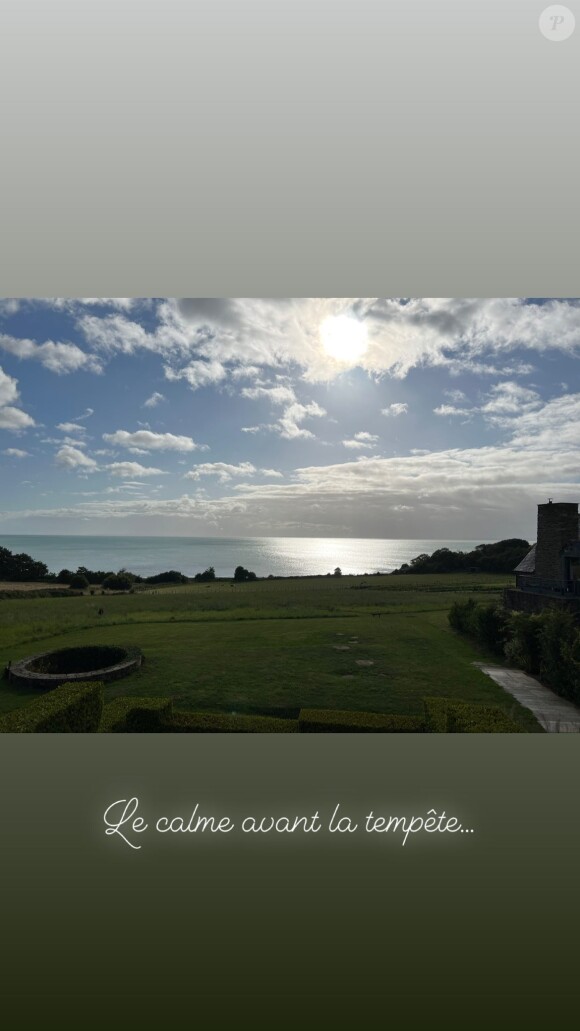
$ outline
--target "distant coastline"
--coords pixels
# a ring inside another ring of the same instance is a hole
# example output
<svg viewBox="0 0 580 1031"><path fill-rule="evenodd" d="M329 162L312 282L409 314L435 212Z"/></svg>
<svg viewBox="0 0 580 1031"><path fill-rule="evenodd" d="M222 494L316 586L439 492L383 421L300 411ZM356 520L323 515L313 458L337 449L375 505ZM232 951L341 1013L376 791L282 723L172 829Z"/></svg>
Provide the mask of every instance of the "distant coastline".
<svg viewBox="0 0 580 1031"><path fill-rule="evenodd" d="M175 569L190 577L213 565L217 578L232 578L234 570L240 564L256 573L259 578L271 576L281 577L323 576L339 567L345 575L371 575L378 572L387 574L422 553L430 553L443 546L458 551L468 551L480 544L493 542L481 540L452 540L410 538L406 539L273 537L229 538L195 537L156 537L69 535L0 534L0 545L15 553L24 552L45 563L51 572L57 573L64 568L75 570L81 566L93 569L117 570L124 568L142 576L154 575L164 570Z"/></svg>

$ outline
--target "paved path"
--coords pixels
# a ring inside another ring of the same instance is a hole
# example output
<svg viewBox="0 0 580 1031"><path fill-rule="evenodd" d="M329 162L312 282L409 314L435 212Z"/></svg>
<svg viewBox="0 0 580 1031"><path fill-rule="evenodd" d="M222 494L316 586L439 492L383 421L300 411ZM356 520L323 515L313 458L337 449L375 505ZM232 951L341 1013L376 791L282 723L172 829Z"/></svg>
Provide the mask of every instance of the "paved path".
<svg viewBox="0 0 580 1031"><path fill-rule="evenodd" d="M541 725L548 733L580 733L580 709L570 702L560 697L535 679L519 670L509 669L476 662L475 665L513 696L524 706L531 710Z"/></svg>

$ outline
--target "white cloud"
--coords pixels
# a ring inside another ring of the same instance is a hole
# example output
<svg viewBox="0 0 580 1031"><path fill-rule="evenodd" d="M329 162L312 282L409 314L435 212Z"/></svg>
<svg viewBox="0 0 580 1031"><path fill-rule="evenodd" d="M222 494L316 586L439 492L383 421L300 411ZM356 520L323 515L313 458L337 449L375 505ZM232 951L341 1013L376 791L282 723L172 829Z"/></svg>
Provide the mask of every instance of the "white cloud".
<svg viewBox="0 0 580 1031"><path fill-rule="evenodd" d="M408 414L408 403L391 403L388 407L381 409L381 414L385 416L391 416L395 417Z"/></svg>
<svg viewBox="0 0 580 1031"><path fill-rule="evenodd" d="M19 458L20 459L29 456L29 452L20 449L14 448L7 448L2 453L9 457Z"/></svg>
<svg viewBox="0 0 580 1031"><path fill-rule="evenodd" d="M93 372L102 372L101 364L93 355L85 353L76 344L48 341L39 345L31 339L18 338L4 334L0 334L0 348L21 359L29 359L38 361L49 370L58 374L64 374L74 372L84 368Z"/></svg>
<svg viewBox="0 0 580 1031"><path fill-rule="evenodd" d="M66 422L58 424L56 428L64 432L68 433L72 433L77 432L82 433L86 432L86 428L78 423L74 422Z"/></svg>
<svg viewBox="0 0 580 1031"><path fill-rule="evenodd" d="M169 433L158 433L143 429L132 433L122 429L110 434L103 434L103 439L108 443L128 448L139 453L145 453L149 451L165 450L185 452L197 450L208 450L207 446L198 444L190 437L176 435Z"/></svg>
<svg viewBox="0 0 580 1031"><path fill-rule="evenodd" d="M17 383L17 380L5 373L0 366L0 406L4 406L18 399L19 395Z"/></svg>
<svg viewBox="0 0 580 1031"><path fill-rule="evenodd" d="M314 434L300 425L304 420L315 417L321 417L327 414L325 409L315 402L303 404L297 400L294 390L290 386L279 385L264 387L264 386L245 388L241 391L241 396L254 400L264 398L275 406L284 406L282 414L274 424L263 424L257 427L243 427L241 431L253 433L262 429L274 432L286 439L313 438Z"/></svg>
<svg viewBox="0 0 580 1031"><path fill-rule="evenodd" d="M282 386L266 387L260 386L258 387L247 387L242 389L241 396L254 400L264 398L274 404L289 405L293 403L297 400L294 390L290 387L286 386Z"/></svg>
<svg viewBox="0 0 580 1031"><path fill-rule="evenodd" d="M159 392L155 392L144 402L144 406L152 408L157 406L161 402L166 400L165 396Z"/></svg>
<svg viewBox="0 0 580 1031"><path fill-rule="evenodd" d="M224 483L228 481L233 477L242 476L251 476L257 472L256 466L249 462L244 462L236 465L220 462L213 463L205 463L194 466L189 472L184 475L184 479L190 479L197 480L202 476L218 476L219 482Z"/></svg>
<svg viewBox="0 0 580 1031"><path fill-rule="evenodd" d="M165 375L168 380L173 381L184 379L189 385L194 390L207 385L219 382L225 379L227 375L227 371L220 362L213 360L208 361L204 360L197 360L191 362L186 366L177 371L168 366L165 369Z"/></svg>
<svg viewBox="0 0 580 1031"><path fill-rule="evenodd" d="M92 472L97 470L98 466L96 461L85 454L77 448L65 444L58 452L55 459L56 464L65 469L79 469L85 472Z"/></svg>
<svg viewBox="0 0 580 1031"><path fill-rule="evenodd" d="M372 449L379 440L379 436L365 431L361 431L354 434L354 437L350 439L346 439L342 441L343 446L352 450L357 450Z"/></svg>
<svg viewBox="0 0 580 1031"><path fill-rule="evenodd" d="M133 477L144 476L165 475L164 471L158 468L144 466L136 462L126 461L124 462L116 462L110 463L107 467L113 476L130 478Z"/></svg>
<svg viewBox="0 0 580 1031"><path fill-rule="evenodd" d="M405 377L413 367L442 366L454 373L464 370L480 374L511 376L528 374L534 366L514 352L559 352L575 356L580 346L580 307L576 300L555 299L539 305L516 298L410 298L191 299L156 301L87 298L76 301L57 299L50 302L72 313L87 344L86 352L74 343L37 342L1 336L0 345L22 357L35 358L57 373L83 368L99 371L105 357L116 353L135 354L143 350L159 355L166 363L168 379L184 379L193 388L248 376L255 381L266 370L274 371L293 365L307 382L329 382L344 372L345 365L330 358L322 346L321 327L329 317L354 317L365 325L368 335L367 351L347 364L360 366L372 376ZM147 328L138 318L142 307L147 306ZM115 307L115 314L99 312L99 304Z"/></svg>
<svg viewBox="0 0 580 1031"><path fill-rule="evenodd" d="M10 406L0 408L0 428L17 431L31 427L35 425L34 420L27 414L20 410Z"/></svg>
<svg viewBox="0 0 580 1031"><path fill-rule="evenodd" d="M3 371L0 366L0 429L5 429L16 432L34 426L36 421L26 413L15 407L10 403L19 400L18 381Z"/></svg>
<svg viewBox="0 0 580 1031"><path fill-rule="evenodd" d="M273 427L280 436L286 439L307 438L313 438L314 434L310 431L298 425L307 418L320 417L326 415L326 410L314 402L307 404L303 404L296 402L286 408L278 421Z"/></svg>
<svg viewBox="0 0 580 1031"><path fill-rule="evenodd" d="M453 416L468 416L472 414L472 410L446 404L442 404L433 410L434 414L444 417Z"/></svg>

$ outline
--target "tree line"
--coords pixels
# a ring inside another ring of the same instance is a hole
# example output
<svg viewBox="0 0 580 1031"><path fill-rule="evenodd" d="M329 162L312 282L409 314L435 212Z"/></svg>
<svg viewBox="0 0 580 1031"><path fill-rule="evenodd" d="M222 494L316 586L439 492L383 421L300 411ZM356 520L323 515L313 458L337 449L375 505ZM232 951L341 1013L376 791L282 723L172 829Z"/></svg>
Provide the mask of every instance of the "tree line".
<svg viewBox="0 0 580 1031"><path fill-rule="evenodd" d="M532 547L527 540L519 539L506 539L495 543L479 545L470 552L454 551L446 547L438 549L430 555L423 553L417 556L408 563L404 563L400 568L393 570L393 574L430 573L434 574L464 572L512 573Z"/></svg>

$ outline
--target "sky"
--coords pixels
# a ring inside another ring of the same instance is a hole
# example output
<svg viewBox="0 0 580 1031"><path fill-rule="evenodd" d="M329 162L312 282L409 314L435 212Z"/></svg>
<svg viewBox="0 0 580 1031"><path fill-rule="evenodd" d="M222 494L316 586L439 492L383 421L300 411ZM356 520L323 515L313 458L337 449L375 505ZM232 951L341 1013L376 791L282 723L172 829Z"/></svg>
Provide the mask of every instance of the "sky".
<svg viewBox="0 0 580 1031"><path fill-rule="evenodd" d="M0 300L0 534L61 534L481 539L534 538L538 502L580 500L580 299L301 298L215 299L56 298Z"/></svg>

